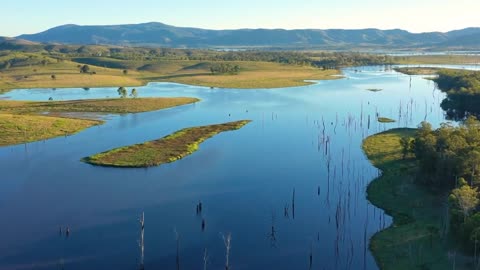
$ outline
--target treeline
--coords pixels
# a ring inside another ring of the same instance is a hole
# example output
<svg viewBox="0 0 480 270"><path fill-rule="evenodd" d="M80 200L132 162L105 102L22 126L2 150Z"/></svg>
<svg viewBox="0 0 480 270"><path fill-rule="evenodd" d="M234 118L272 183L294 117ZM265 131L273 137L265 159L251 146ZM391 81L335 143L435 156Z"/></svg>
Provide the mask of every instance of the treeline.
<svg viewBox="0 0 480 270"><path fill-rule="evenodd" d="M443 70L438 72L438 76L435 80L438 86L438 88L447 94L446 99L442 102L441 106L446 112L449 119L458 120L466 119L470 114L480 118L480 72L476 71L452 70Z"/></svg>
<svg viewBox="0 0 480 270"><path fill-rule="evenodd" d="M214 74L236 74L240 71L240 67L238 65L226 64L222 63L220 64L212 65L210 68L211 73Z"/></svg>
<svg viewBox="0 0 480 270"><path fill-rule="evenodd" d="M322 52L303 51L263 50L227 51L208 49L193 49L159 48L123 47L90 45L84 45L80 46L72 45L47 44L47 45L34 44L18 46L15 50L10 47L0 46L0 51L9 53L16 52L40 53L41 55L55 59L64 60L81 57L103 57L121 60L138 61L177 60L218 61L254 61L271 62L294 65L311 66L326 69L335 69L348 66L379 65L390 64L394 63L394 58L389 56L373 54L348 52Z"/></svg>
<svg viewBox="0 0 480 270"><path fill-rule="evenodd" d="M472 185L480 184L480 176L479 172L480 168L480 123L473 115L459 126L455 127L447 123L442 124L440 128L433 130L429 123L423 122L420 126L416 134L412 147L416 157L420 164L420 173L418 178L424 183L430 185L452 187L456 185L459 178L463 177Z"/></svg>
<svg viewBox="0 0 480 270"><path fill-rule="evenodd" d="M414 153L419 163L419 168L417 179L420 183L433 187L436 191L443 190L450 191L449 203L450 223L450 231L465 249L476 253L478 248L476 244L480 237L480 223L479 194L477 188L480 184L480 123L475 117L470 116L463 123L456 127L449 124L442 124L440 128L433 130L430 124L423 122L416 133L414 140L407 143L403 141L402 145L405 153L409 151Z"/></svg>

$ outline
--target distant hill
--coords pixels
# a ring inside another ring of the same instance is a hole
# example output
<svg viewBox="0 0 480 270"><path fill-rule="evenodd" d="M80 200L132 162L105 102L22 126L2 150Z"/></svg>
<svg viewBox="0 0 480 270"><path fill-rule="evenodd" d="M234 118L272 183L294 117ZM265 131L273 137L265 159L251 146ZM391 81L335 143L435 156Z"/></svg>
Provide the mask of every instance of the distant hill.
<svg viewBox="0 0 480 270"><path fill-rule="evenodd" d="M324 30L311 29L297 30L269 29L210 30L197 28L177 27L159 23L154 22L150 23L122 25L96 26L65 25L56 27L37 34L22 35L17 38L37 42L48 43L121 45L185 47L195 48L216 47L343 47L412 47L459 46L480 47L479 39L480 33L480 28L470 28L443 33L439 32L421 33L411 33L407 31L398 29L390 30L368 29L354 30L334 29Z"/></svg>
<svg viewBox="0 0 480 270"><path fill-rule="evenodd" d="M0 35L0 50L14 50L12 49L21 50L29 50L36 46L37 45L41 45L38 43L22 39L18 39L9 37L1 37Z"/></svg>

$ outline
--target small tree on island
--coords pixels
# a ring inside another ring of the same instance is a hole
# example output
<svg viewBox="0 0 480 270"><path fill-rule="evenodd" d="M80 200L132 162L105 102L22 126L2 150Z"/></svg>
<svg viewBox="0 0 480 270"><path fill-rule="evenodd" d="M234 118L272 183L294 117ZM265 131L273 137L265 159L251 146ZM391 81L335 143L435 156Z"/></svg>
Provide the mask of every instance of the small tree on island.
<svg viewBox="0 0 480 270"><path fill-rule="evenodd" d="M138 91L134 88L133 88L130 95L131 97L136 98L138 97Z"/></svg>
<svg viewBox="0 0 480 270"><path fill-rule="evenodd" d="M121 98L126 98L128 94L128 92L126 88L124 87L119 87L117 91Z"/></svg>

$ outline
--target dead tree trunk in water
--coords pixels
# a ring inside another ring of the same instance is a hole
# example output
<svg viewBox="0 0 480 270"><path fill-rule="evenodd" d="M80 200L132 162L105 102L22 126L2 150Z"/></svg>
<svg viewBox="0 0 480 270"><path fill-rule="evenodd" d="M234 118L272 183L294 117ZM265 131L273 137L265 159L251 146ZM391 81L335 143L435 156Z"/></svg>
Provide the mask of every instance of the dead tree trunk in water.
<svg viewBox="0 0 480 270"><path fill-rule="evenodd" d="M293 189L292 202L292 218L295 219L295 188Z"/></svg>
<svg viewBox="0 0 480 270"><path fill-rule="evenodd" d="M224 242L226 250L226 257L225 266L225 270L229 270L230 266L229 265L229 256L231 245L231 233L228 233L226 237L224 236L226 235L222 235Z"/></svg>
<svg viewBox="0 0 480 270"><path fill-rule="evenodd" d="M204 263L204 265L203 269L206 270L207 270L208 258L208 251L205 247L203 259Z"/></svg>
<svg viewBox="0 0 480 270"><path fill-rule="evenodd" d="M180 268L180 259L179 248L180 236L176 229L174 229L176 240L176 269L179 270Z"/></svg>
<svg viewBox="0 0 480 270"><path fill-rule="evenodd" d="M139 243L141 255L140 258L140 264L139 269L142 270L144 269L144 212L142 212L142 215L139 221L141 228L140 241Z"/></svg>

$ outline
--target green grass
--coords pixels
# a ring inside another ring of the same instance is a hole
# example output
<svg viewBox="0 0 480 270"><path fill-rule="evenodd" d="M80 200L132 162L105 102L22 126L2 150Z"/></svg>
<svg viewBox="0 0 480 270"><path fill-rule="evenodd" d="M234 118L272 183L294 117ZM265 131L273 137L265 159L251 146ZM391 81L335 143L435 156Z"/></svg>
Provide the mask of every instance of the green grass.
<svg viewBox="0 0 480 270"><path fill-rule="evenodd" d="M83 161L97 166L120 167L132 168L139 167L143 167L158 166L162 164L173 162L193 153L198 150L200 143L222 132L236 130L241 128L250 122L249 120L242 120L228 123L188 128L176 132L160 139L130 146L118 148L94 155L83 159Z"/></svg>
<svg viewBox="0 0 480 270"><path fill-rule="evenodd" d="M384 117L379 117L377 118L378 122L383 123L393 123L397 121L395 120L390 118Z"/></svg>
<svg viewBox="0 0 480 270"><path fill-rule="evenodd" d="M129 113L134 113L158 110L193 103L199 100L195 98L117 98L113 99L83 100L35 102L0 100L0 146L11 145L30 142L47 139L59 136L71 135L91 126L101 124L101 121L93 120L70 118L63 113L77 112L80 113L114 113L118 114ZM37 115L40 113L49 113L48 116Z"/></svg>
<svg viewBox="0 0 480 270"><path fill-rule="evenodd" d="M71 135L92 126L101 124L103 122L95 120L75 119L57 117L53 117L33 115L24 115L2 114L0 112L0 146L12 145L48 139L54 137Z"/></svg>
<svg viewBox="0 0 480 270"><path fill-rule="evenodd" d="M432 269L445 270L453 268L447 257L448 248L447 237L441 237L447 199L447 194L441 191L433 190L415 183L415 177L418 166L413 156L409 156L403 161L400 142L400 137L413 137L416 129L394 129L365 138L363 144L363 150L374 166L383 171L382 175L370 183L367 189L367 195L369 202L382 209L394 219L392 226L374 235L371 240L370 248L380 268L385 270L422 269ZM457 258L457 269L466 269L460 258Z"/></svg>

